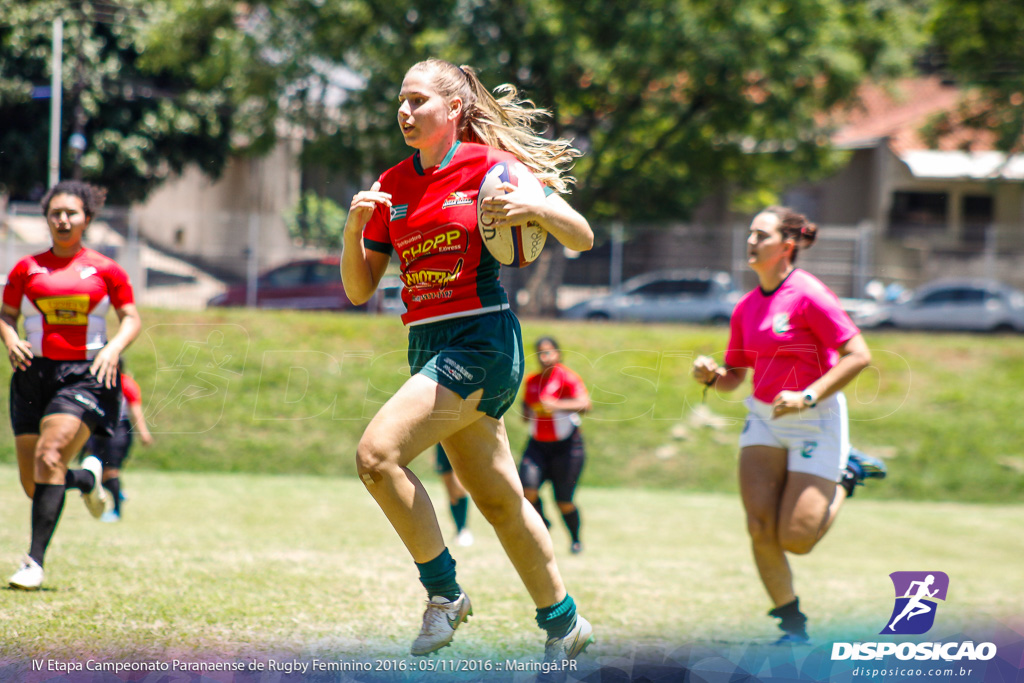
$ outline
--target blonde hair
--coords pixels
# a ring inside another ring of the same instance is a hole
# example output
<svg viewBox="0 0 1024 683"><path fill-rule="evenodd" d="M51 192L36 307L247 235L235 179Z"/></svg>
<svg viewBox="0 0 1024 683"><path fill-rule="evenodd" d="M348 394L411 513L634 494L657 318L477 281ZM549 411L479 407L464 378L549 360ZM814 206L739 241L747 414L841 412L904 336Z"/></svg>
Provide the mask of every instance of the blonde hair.
<svg viewBox="0 0 1024 683"><path fill-rule="evenodd" d="M432 74L432 83L439 93L449 99L457 96L462 99L463 108L459 123L458 137L460 141L484 144L510 153L531 169L540 182L561 194L567 193L575 178L566 174L576 158L583 154L566 139L550 140L536 133L533 127L543 118L551 115L547 110L538 108L529 100L519 98L517 89L512 84L504 84L494 89L497 97L484 87L473 68L467 65L459 66L441 59L431 58L413 65L408 71L425 71Z"/></svg>

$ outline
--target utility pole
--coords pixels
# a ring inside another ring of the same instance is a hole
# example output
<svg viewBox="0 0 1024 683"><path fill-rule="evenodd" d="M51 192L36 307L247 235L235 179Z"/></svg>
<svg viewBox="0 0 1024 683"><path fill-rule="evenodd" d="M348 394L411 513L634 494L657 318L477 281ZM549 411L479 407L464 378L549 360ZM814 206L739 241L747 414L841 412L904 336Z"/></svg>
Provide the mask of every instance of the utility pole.
<svg viewBox="0 0 1024 683"><path fill-rule="evenodd" d="M53 23L52 52L51 99L50 118L50 137L48 187L56 185L60 179L60 146L61 124L62 88L62 57L63 23L62 18L56 18Z"/></svg>

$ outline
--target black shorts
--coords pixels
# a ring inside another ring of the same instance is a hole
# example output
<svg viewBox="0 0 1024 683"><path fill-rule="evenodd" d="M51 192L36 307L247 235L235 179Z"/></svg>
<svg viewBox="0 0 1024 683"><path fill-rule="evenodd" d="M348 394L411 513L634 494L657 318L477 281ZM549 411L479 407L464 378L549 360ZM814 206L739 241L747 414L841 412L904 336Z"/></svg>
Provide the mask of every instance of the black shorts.
<svg viewBox="0 0 1024 683"><path fill-rule="evenodd" d="M567 503L572 501L585 461L584 443L579 429L574 429L571 435L563 441L543 442L530 438L521 462L519 472L524 488L539 489L544 481L551 481L554 491L554 497L557 502Z"/></svg>
<svg viewBox="0 0 1024 683"><path fill-rule="evenodd" d="M442 475L453 472L453 468L443 447L440 443L436 445L436 455L435 470L437 474Z"/></svg>
<svg viewBox="0 0 1024 683"><path fill-rule="evenodd" d="M119 469L127 459L132 443L131 421L127 419L123 419L118 422L113 435L108 437L97 434L90 437L85 451L85 455L94 455L100 459L105 468Z"/></svg>
<svg viewBox="0 0 1024 683"><path fill-rule="evenodd" d="M59 361L35 356L27 369L15 371L12 375L10 389L10 415L14 436L40 433L40 422L45 416L53 414L69 414L78 417L95 434L112 435L120 418L121 392L120 376L113 388L106 388L89 371L93 360Z"/></svg>

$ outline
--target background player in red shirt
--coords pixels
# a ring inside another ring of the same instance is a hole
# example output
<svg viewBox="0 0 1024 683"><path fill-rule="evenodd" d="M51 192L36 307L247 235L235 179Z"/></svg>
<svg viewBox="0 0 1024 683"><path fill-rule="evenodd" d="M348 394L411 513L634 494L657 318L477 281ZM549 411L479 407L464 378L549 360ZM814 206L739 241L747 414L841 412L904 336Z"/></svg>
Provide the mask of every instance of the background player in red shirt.
<svg viewBox="0 0 1024 683"><path fill-rule="evenodd" d="M120 354L136 337L142 327L126 272L112 260L82 245L83 234L104 201L104 191L79 181L63 181L52 188L41 201L53 242L51 250L22 259L13 267L3 292L0 331L12 368L10 412L22 485L32 502L30 549L20 568L8 582L14 587L33 591L42 585L44 556L62 512L66 488L79 488L91 514L98 519L105 511L108 499L101 482L102 465L96 457L86 457L82 470L68 470L68 463L76 456L92 433L112 434L119 416L121 389L117 367ZM121 322L116 335L107 341L106 312L112 306ZM24 315L26 339L19 338L18 319Z"/></svg>
<svg viewBox="0 0 1024 683"><path fill-rule="evenodd" d="M113 435L109 437L97 434L91 436L83 452L86 456L93 455L99 458L103 465L102 476L102 485L109 493L114 506L102 515L101 521L113 523L121 520L122 503L124 499L121 483L121 472L130 452L133 441L133 434L137 433L141 442L148 447L154 440L148 429L143 410L141 390L138 384L124 369L124 363L122 358L119 362L119 368L122 391L120 418Z"/></svg>
<svg viewBox="0 0 1024 683"><path fill-rule="evenodd" d="M524 418L530 425L530 437L524 452L519 471L525 495L548 525L538 489L546 481L551 481L555 500L571 538L570 551L575 554L583 551L580 536L581 519L573 498L585 461L585 449L580 427L580 414L590 410L591 404L587 390L581 378L574 372L562 364L560 350L556 341L550 337L541 337L535 345L542 371L526 378L523 404Z"/></svg>
<svg viewBox="0 0 1024 683"><path fill-rule="evenodd" d="M547 632L545 661L562 661L576 657L592 639L592 631L565 588L555 560L550 535L531 504L525 499L502 416L515 401L523 370L521 330L498 280L499 265L484 247L478 231L476 205L481 181L493 163L519 159L549 188L564 193L570 179L562 175L577 153L567 141L544 139L531 128L542 112L519 100L509 85L498 100L480 83L473 68L433 59L413 65L405 75L398 97L398 122L405 140L416 154L383 173L370 189L354 195L345 227L341 269L346 293L357 304L370 300L394 252L398 254L405 286L411 377L371 420L357 448L357 466L360 477L409 550L429 598L421 630L411 647L412 655L424 655L449 645L456 629L471 613L470 601L457 582L455 567L424 486L407 467L413 458L440 441L458 477L496 533L536 605L538 625ZM538 202L506 184L507 193L482 202L483 220L500 228L533 219L567 247L585 251L593 245L593 234L586 220L556 194Z"/></svg>

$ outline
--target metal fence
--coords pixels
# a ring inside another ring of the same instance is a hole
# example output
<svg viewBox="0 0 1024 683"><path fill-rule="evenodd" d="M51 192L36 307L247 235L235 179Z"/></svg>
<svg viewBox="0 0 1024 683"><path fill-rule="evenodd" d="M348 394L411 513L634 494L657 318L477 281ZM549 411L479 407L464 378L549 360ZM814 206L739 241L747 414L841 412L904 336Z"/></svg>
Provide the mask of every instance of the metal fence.
<svg viewBox="0 0 1024 683"><path fill-rule="evenodd" d="M126 270L132 282L139 305L183 309L199 309L204 307L208 299L224 289L225 283L192 263L156 248L141 239L134 217L128 209L117 207L106 207L93 221L84 238L86 246L114 259ZM6 208L5 214L0 213L0 272L4 277L18 261L26 256L45 251L51 247L49 230L38 204L11 202Z"/></svg>

